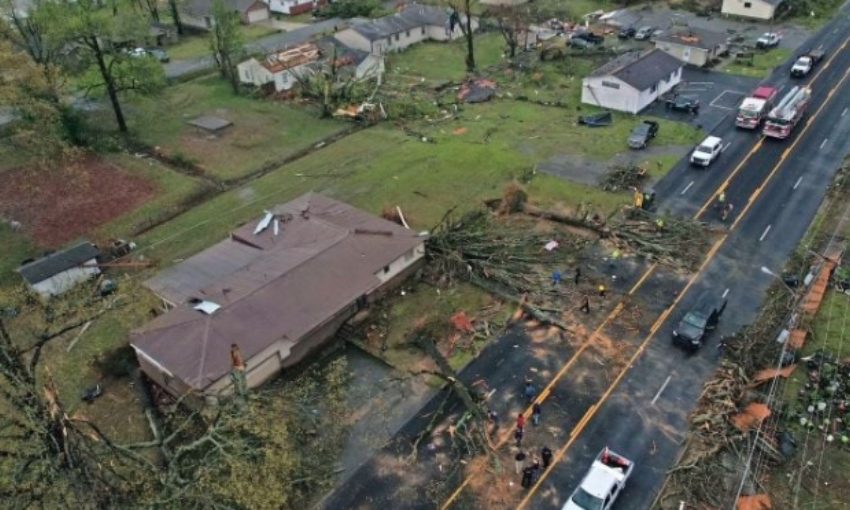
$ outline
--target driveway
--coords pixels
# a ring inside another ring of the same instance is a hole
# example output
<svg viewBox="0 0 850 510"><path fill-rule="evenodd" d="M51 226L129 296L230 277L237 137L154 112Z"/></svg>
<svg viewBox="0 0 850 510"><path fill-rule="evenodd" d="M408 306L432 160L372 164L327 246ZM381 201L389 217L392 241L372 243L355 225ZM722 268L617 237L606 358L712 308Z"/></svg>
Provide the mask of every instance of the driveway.
<svg viewBox="0 0 850 510"><path fill-rule="evenodd" d="M689 123L708 132L713 131L728 115L734 115L738 105L760 82L758 79L688 66L683 69L682 82L677 86L676 91L681 94L699 98L701 107L699 113L695 115L684 112L668 110L663 102L657 101L644 110L642 114Z"/></svg>
<svg viewBox="0 0 850 510"><path fill-rule="evenodd" d="M802 45L811 35L808 31L795 25L787 23L770 24L751 21L743 21L729 18L698 16L692 12L673 10L665 7L623 9L616 12L608 18L608 22L621 26L639 26L650 25L666 31L676 26L688 26L726 34L730 36L743 36L746 41L754 42L761 33L768 31L780 32L784 37L779 47L795 49Z"/></svg>
<svg viewBox="0 0 850 510"><path fill-rule="evenodd" d="M273 34L246 44L244 48L247 53L270 53L282 48L306 42L315 36L325 33L333 33L347 26L347 21L337 18L331 18L286 32ZM186 60L174 61L164 65L165 72L167 79L176 79L186 75L198 73L212 68L216 65L214 60L210 55Z"/></svg>

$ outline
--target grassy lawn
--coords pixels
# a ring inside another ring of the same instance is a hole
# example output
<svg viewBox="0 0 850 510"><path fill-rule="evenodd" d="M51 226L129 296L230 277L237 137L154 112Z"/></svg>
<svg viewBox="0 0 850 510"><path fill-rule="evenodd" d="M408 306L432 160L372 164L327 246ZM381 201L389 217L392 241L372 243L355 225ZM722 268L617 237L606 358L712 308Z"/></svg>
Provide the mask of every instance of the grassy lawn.
<svg viewBox="0 0 850 510"><path fill-rule="evenodd" d="M431 42L415 45L402 52L391 54L387 60L387 66L390 79L394 76L401 76L405 78L422 78L433 81L457 81L466 77L465 60L466 50L465 39L461 38L449 43ZM501 62L505 44L501 35L497 33L487 33L476 36L475 41L475 52L476 64L479 69L484 69Z"/></svg>
<svg viewBox="0 0 850 510"><path fill-rule="evenodd" d="M400 205L415 228L430 229L452 206L463 210L478 207L484 199L499 197L505 184L516 178L528 178L535 164L556 154L579 153L602 159L624 149L624 138L636 120L617 121L611 127L592 130L575 126L574 117L563 110L514 101L497 101L466 107L458 120L441 124L416 126L417 132L435 142L426 143L386 124L356 133L330 146L271 173L239 189L223 194L143 236L142 245L150 245L150 255L164 261L192 254L220 239L235 225L255 218L262 208L285 201L310 190L322 192L376 213L388 205ZM581 204L606 213L629 201L627 194L614 194L537 173L527 186L533 200L541 204L574 208ZM692 136L691 131L674 124L664 124L657 144L680 143Z"/></svg>
<svg viewBox="0 0 850 510"><path fill-rule="evenodd" d="M843 0L816 0L818 1L807 2L805 8L807 13L792 17L788 21L813 31L819 28L831 19L835 15L838 8L843 4Z"/></svg>
<svg viewBox="0 0 850 510"><path fill-rule="evenodd" d="M209 36L206 34L200 34L196 35L184 35L179 42L165 47L172 61L185 60L204 56L211 55ZM240 31L241 31L245 42L250 42L278 32L276 29L263 25L240 25Z"/></svg>
<svg viewBox="0 0 850 510"><path fill-rule="evenodd" d="M188 159L198 164L213 176L222 180L239 178L256 170L265 163L284 157L307 147L347 126L342 122L318 119L317 114L308 109L294 108L280 102L233 94L227 83L215 76L208 76L168 88L165 93L157 97L136 99L128 116L133 131L146 144L158 147L167 154ZM221 134L213 136L200 132L185 122L199 115L214 115L224 117L234 123Z"/></svg>
<svg viewBox="0 0 850 510"><path fill-rule="evenodd" d="M774 68L785 62L792 54L791 50L783 48L775 48L765 52L758 52L754 55L752 64L740 62L731 62L723 69L729 73L736 74L758 78L764 78L770 75Z"/></svg>

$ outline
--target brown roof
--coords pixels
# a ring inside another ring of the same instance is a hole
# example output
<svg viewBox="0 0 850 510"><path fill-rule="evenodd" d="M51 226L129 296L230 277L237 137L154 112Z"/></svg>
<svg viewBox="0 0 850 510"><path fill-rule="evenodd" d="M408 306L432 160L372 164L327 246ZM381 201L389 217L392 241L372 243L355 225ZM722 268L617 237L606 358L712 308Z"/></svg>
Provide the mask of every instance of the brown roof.
<svg viewBox="0 0 850 510"><path fill-rule="evenodd" d="M274 234L274 222L256 236L253 232L258 223L249 223L235 230L229 238L167 270L145 283L150 289L179 306L131 334L131 344L192 387L201 390L227 374L230 368L229 350L232 343L237 342L245 358L249 359L278 341L294 345L304 336L333 317L360 297L381 286L376 273L423 242L424 238L396 224L320 195L310 193L270 210L279 220L279 235ZM187 301L192 298L212 301L222 307L210 315L196 310Z"/></svg>
<svg viewBox="0 0 850 510"><path fill-rule="evenodd" d="M289 69L317 61L320 56L320 50L314 43L306 43L268 55L260 64L273 73L277 73Z"/></svg>

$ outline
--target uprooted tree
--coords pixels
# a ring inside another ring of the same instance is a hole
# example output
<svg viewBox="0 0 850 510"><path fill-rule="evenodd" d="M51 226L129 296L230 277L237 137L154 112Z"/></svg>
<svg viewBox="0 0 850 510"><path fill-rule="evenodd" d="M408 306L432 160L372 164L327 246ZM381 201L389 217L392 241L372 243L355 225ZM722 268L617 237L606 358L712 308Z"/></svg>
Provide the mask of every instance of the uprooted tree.
<svg viewBox="0 0 850 510"><path fill-rule="evenodd" d="M329 487L336 459L344 439L346 368L344 362L337 361L284 385L283 391L251 392L246 399L224 399L218 407L197 409L183 404L183 398L171 406L146 411L151 430L150 439L125 443L107 435L98 425L67 405L68 395L61 395L60 373L52 374L44 353L70 338L84 324L95 322L129 297L121 293L104 298L85 285L76 293L44 303L25 295L14 302L15 316L0 319L0 447L0 497L11 508L81 508L246 508L275 509L300 507L305 500Z"/></svg>

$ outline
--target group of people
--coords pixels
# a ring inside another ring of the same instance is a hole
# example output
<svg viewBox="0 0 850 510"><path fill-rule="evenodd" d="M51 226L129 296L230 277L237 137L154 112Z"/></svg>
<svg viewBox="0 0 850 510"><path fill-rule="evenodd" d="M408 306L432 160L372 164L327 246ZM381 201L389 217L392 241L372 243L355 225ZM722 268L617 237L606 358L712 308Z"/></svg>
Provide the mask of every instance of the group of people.
<svg viewBox="0 0 850 510"><path fill-rule="evenodd" d="M552 461L553 453L548 447L544 446L540 452L540 457L533 455L529 464L525 464L528 458L528 454L520 448L515 456L515 470L517 474L521 474L521 486L525 488L530 488L539 478L541 473L549 467Z"/></svg>
<svg viewBox="0 0 850 510"><path fill-rule="evenodd" d="M555 270L552 274L552 285L557 286L561 284L563 277L561 270ZM590 301L589 296L585 293L580 310L588 315L590 312ZM581 268L576 266L573 279L575 285L578 285L581 277ZM597 287L597 289L599 296L604 298L606 295L607 289L604 284L600 283Z"/></svg>

